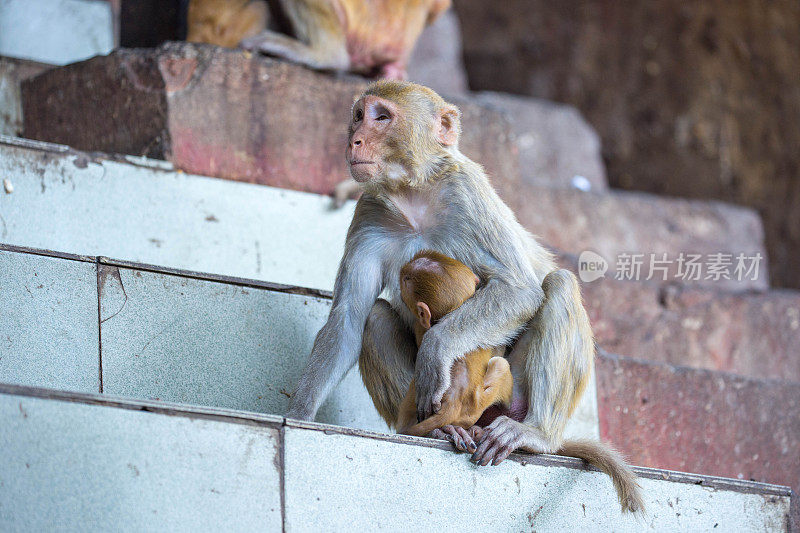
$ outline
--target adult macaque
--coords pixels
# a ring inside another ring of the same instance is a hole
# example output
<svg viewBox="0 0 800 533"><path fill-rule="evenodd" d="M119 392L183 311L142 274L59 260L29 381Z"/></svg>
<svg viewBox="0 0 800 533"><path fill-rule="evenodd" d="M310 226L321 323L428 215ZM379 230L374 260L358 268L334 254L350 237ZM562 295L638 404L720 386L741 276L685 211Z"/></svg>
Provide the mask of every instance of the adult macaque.
<svg viewBox="0 0 800 533"><path fill-rule="evenodd" d="M358 359L365 383L379 412L387 419L397 419L399 407L413 377L416 385L417 420L424 420L440 409L443 396L449 387L452 363L478 347L511 345L508 361L514 378L514 394L530 406L522 422L501 414L485 429L473 459L481 465L498 464L516 449L536 453L555 453L562 445L564 428L586 386L593 367L594 345L589 321L582 304L577 280L569 271L556 269L553 258L521 225L491 187L482 168L459 152L458 145L460 128L459 111L431 90L411 83L384 81L371 85L353 105L346 156L352 177L365 189L356 206L334 288L333 304L328 320L318 334L287 415L297 419L313 419L323 401ZM475 294L425 332L418 350L411 329L414 318L401 299L399 271L421 249L431 249L464 263L482 280ZM623 495L623 507L630 510L640 509L639 492Z"/></svg>
<svg viewBox="0 0 800 533"><path fill-rule="evenodd" d="M418 436L425 436L439 429L460 449L477 450L473 437L465 431L473 427L486 409L496 403L511 406L513 379L508 362L502 356L504 349L479 348L464 355L462 359L456 360L451 369L451 383L443 398L441 409L429 418L417 423L415 384L413 379L401 404L398 420L386 420L388 424L397 426L398 432ZM430 250L425 250L417 254L401 268L400 279L401 298L416 319L413 326L416 343L420 344L425 333L437 322L473 295L480 280L467 266L451 258Z"/></svg>
<svg viewBox="0 0 800 533"><path fill-rule="evenodd" d="M394 79L405 79L407 65L412 49L423 29L451 6L451 0L280 0L283 17L288 21L294 37L267 29L255 36L245 39L240 43L243 48L286 59L315 69L349 71L371 76Z"/></svg>
<svg viewBox="0 0 800 533"><path fill-rule="evenodd" d="M267 4L261 0L190 0L187 16L187 41L207 43L225 47L236 47L243 39L257 35L266 28L269 17Z"/></svg>

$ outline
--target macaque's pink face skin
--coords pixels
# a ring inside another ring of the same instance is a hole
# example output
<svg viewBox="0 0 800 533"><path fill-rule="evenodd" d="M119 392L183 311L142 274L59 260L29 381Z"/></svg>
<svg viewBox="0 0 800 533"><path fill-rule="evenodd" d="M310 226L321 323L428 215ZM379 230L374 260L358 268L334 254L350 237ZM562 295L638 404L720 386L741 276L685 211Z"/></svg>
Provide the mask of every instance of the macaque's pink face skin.
<svg viewBox="0 0 800 533"><path fill-rule="evenodd" d="M356 102L353 106L346 157L352 177L358 182L367 182L383 175L386 171L386 161L390 148L389 143L396 128L397 122L397 106L392 102L373 95L367 95Z"/></svg>

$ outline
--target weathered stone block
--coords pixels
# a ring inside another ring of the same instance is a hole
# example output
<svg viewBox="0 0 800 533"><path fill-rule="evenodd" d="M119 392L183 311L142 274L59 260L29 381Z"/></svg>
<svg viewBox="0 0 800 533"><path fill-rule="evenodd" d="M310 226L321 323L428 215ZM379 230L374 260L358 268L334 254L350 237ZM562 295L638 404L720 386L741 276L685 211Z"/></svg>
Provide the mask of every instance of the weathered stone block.
<svg viewBox="0 0 800 533"><path fill-rule="evenodd" d="M673 196L720 199L757 208L764 217L768 247L772 258L771 273L776 285L798 288L800 260L800 147L800 8L795 0L754 0L750 2L721 2L717 0L647 2L515 0L488 2L482 0L454 0L463 28L464 59L472 89L504 91L561 101L578 107L600 134L610 183L617 187L650 191Z"/></svg>
<svg viewBox="0 0 800 533"><path fill-rule="evenodd" d="M599 136L574 107L541 99L491 92L484 92L475 94L475 99L479 102L496 107L509 115L519 150L520 173L523 181L533 185L549 187L590 189L594 191L605 191L608 187Z"/></svg>
<svg viewBox="0 0 800 533"><path fill-rule="evenodd" d="M786 290L781 291L733 293L671 285L627 282L605 279L582 284L582 291L597 343L611 352L670 364L730 372L756 378L786 379L800 382L800 359L796 355L800 340L800 293Z"/></svg>
<svg viewBox="0 0 800 533"><path fill-rule="evenodd" d="M452 95L466 93L468 88L465 68L463 63L460 24L453 9L445 13L430 26L424 30L416 44L408 65L408 80L428 86L440 93Z"/></svg>
<svg viewBox="0 0 800 533"><path fill-rule="evenodd" d="M662 198L648 194L615 191L598 193L530 186L526 184L509 194L501 191L503 197L515 211L522 224L547 244L557 249L576 254L588 250L596 252L608 262L607 276L625 273L623 254L642 254L639 279L644 280L650 275L650 253L660 262L666 252L669 264L653 264L668 267L665 274L657 268L653 270L653 279L672 281L732 290L764 289L769 286L761 220L754 211L721 203ZM752 279L754 271L740 281L735 274L736 256L741 253L748 258L761 253L757 279ZM686 260L689 254L702 254L699 280L690 276L678 276L678 256L683 252ZM707 265L713 261L709 254L733 254L728 270L728 279L715 279Z"/></svg>
<svg viewBox="0 0 800 533"><path fill-rule="evenodd" d="M185 43L168 43L154 50L124 50L52 71L23 84L24 133L26 137L65 144L81 149L134 154L167 159L186 172L321 193L330 193L334 184L348 177L344 156L347 123L353 98L367 85L364 79L352 76L333 76L245 52ZM513 184L518 180L517 153L508 121L502 114L463 98L454 100L463 111L464 134L461 143L463 152L482 163L497 182Z"/></svg>
<svg viewBox="0 0 800 533"><path fill-rule="evenodd" d="M601 436L615 444L634 464L744 479L797 485L800 475L800 384L786 381L750 379L725 373L650 363L600 354L596 365Z"/></svg>

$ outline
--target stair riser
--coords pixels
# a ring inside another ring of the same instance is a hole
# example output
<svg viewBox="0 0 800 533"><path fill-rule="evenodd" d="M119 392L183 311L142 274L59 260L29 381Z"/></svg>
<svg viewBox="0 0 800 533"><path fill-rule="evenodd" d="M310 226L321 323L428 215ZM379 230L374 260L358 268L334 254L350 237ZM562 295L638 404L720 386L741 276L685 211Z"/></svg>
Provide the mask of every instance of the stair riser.
<svg viewBox="0 0 800 533"><path fill-rule="evenodd" d="M0 424L11 431L0 432L0 472L7 473L0 488L0 529L138 530L147 529L188 530L351 531L355 523L394 531L451 530L485 530L510 531L533 528L555 531L595 530L642 531L642 522L620 514L611 483L604 474L582 469L577 461L547 456L513 458L499 467L475 467L463 456L425 439L383 437L312 424L282 424L281 418L249 418L246 414L202 411L172 406L118 402L104 405L102 398L51 399L39 390L34 398L18 391L0 394ZM648 512L646 523L656 531L692 530L697 531L785 530L790 499L787 488L652 471L643 473L641 483Z"/></svg>
<svg viewBox="0 0 800 533"><path fill-rule="evenodd" d="M25 137L70 145L78 149L164 157L187 172L329 194L337 182L349 177L344 158L350 112L354 98L366 88L367 80L353 76L336 77L243 51L186 43L168 43L156 49L117 50L109 55L48 72L21 85ZM464 132L460 144L464 151L485 165L490 173L509 183L519 183L517 151L507 119L500 113L463 98L455 98L463 113ZM96 105L101 94L103 106Z"/></svg>
<svg viewBox="0 0 800 533"><path fill-rule="evenodd" d="M313 295L292 294L230 281L220 281L84 261L0 250L0 269L4 290L0 295L0 310L4 319L0 324L0 381L97 393L101 376L103 393L281 414L285 412L316 335L326 319L331 300ZM355 368L350 371L320 411L317 419L338 425L383 431L387 428L377 414ZM598 436L595 388L592 383L568 429L570 436Z"/></svg>
<svg viewBox="0 0 800 533"><path fill-rule="evenodd" d="M730 374L650 363L602 354L597 360L598 401L602 436L612 442L635 464L792 485L797 486L800 474L800 384L785 381L748 379Z"/></svg>

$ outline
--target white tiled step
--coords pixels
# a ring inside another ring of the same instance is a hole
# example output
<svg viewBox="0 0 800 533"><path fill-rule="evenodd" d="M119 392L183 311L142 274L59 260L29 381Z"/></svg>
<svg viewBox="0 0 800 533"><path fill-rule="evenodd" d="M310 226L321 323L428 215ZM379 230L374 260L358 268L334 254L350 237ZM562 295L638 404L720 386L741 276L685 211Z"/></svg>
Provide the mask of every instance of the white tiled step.
<svg viewBox="0 0 800 533"><path fill-rule="evenodd" d="M130 159L136 163L94 159L63 146L0 136L0 243L95 256L100 255L174 268L331 290L355 204L351 201L339 210L332 209L330 198L319 195L173 172L167 162ZM1 185L7 178L13 189L12 193L3 192Z"/></svg>
<svg viewBox="0 0 800 533"><path fill-rule="evenodd" d="M330 300L326 293L303 288L168 269L119 261L0 246L0 382L189 403L283 415L287 408L289 395L295 389L315 336L329 314ZM356 368L351 369L321 409L317 419L327 423L380 431L388 430L374 408ZM576 436L598 436L596 397L593 380L568 428L568 434Z"/></svg>
<svg viewBox="0 0 800 533"><path fill-rule="evenodd" d="M64 64L78 61L110 52L114 45L112 3L100 0L1 0L0 5L0 55L30 59L55 64Z"/></svg>
<svg viewBox="0 0 800 533"><path fill-rule="evenodd" d="M638 468L648 513L644 520L621 515L611 484L606 475L583 468L580 461L552 456L514 455L499 467L477 467L436 441L369 433L240 412L182 406L0 385L0 531L43 531L47 530L114 531L164 530L177 531L446 531L785 531L791 496L788 487Z"/></svg>

